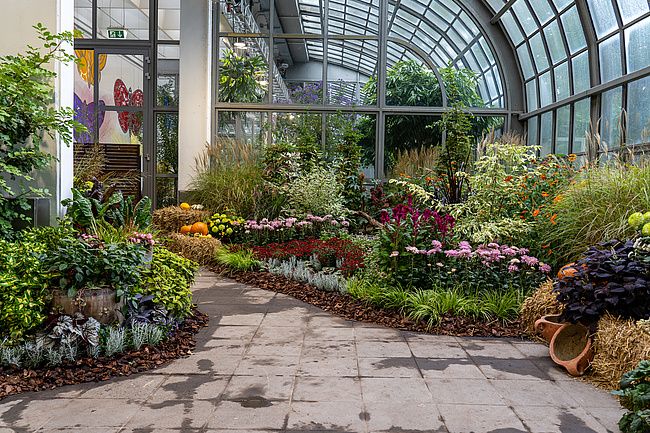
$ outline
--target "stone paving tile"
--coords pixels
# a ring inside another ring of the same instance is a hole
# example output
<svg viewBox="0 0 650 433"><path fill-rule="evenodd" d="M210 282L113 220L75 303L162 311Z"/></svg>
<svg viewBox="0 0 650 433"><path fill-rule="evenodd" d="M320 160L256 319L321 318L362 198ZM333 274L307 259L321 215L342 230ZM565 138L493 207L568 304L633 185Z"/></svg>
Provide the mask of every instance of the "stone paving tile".
<svg viewBox="0 0 650 433"><path fill-rule="evenodd" d="M286 340L290 339L297 340L303 340L306 331L305 324L293 326L271 326L266 324L266 322L262 322L254 336L255 341L280 340Z"/></svg>
<svg viewBox="0 0 650 433"><path fill-rule="evenodd" d="M612 431L606 427L582 408L552 407L547 407L542 410L538 407L524 406L514 406L513 410L529 429L531 433L608 433Z"/></svg>
<svg viewBox="0 0 650 433"><path fill-rule="evenodd" d="M282 339L269 339L256 336L252 341L246 353L247 355L280 356L297 357L301 355L303 344L302 339L298 339L286 337Z"/></svg>
<svg viewBox="0 0 650 433"><path fill-rule="evenodd" d="M433 398L423 379L419 378L369 378L363 377L361 380L361 387L364 402L406 402L415 404L424 403L433 403Z"/></svg>
<svg viewBox="0 0 650 433"><path fill-rule="evenodd" d="M453 358L438 358L434 359L424 358L414 358L424 378L455 379L468 378L481 379L486 378L480 368L469 359Z"/></svg>
<svg viewBox="0 0 650 433"><path fill-rule="evenodd" d="M354 326L355 339L358 341L370 340L381 341L398 341L403 342L404 338L400 331L395 329L376 326L361 322L357 322Z"/></svg>
<svg viewBox="0 0 650 433"><path fill-rule="evenodd" d="M250 343L239 339L212 339L198 343L197 341L197 351L201 351L218 349L229 356L242 356L249 349Z"/></svg>
<svg viewBox="0 0 650 433"><path fill-rule="evenodd" d="M229 380L229 376L219 376L202 374L184 375L172 375L165 377L165 381L161 385L148 399L149 402L158 402L171 401L179 399L184 400L216 400L224 391Z"/></svg>
<svg viewBox="0 0 650 433"><path fill-rule="evenodd" d="M490 379L529 379L548 380L548 376L534 364L527 359L501 359L486 357L473 357L472 361L476 363L485 376Z"/></svg>
<svg viewBox="0 0 650 433"><path fill-rule="evenodd" d="M347 340L342 342L332 341L322 341L304 340L302 351L302 356L308 358L325 357L323 356L336 357L345 357L356 356L356 347L355 343Z"/></svg>
<svg viewBox="0 0 650 433"><path fill-rule="evenodd" d="M417 340L409 340L408 345L413 355L413 356L421 358L454 358L465 359L469 356L466 351L459 344L454 341L445 342Z"/></svg>
<svg viewBox="0 0 650 433"><path fill-rule="evenodd" d="M550 381L530 380L518 380L493 380L492 384L509 405L526 406L548 406L571 407L577 407L579 403L555 383Z"/></svg>
<svg viewBox="0 0 650 433"><path fill-rule="evenodd" d="M442 404L438 404L437 407L444 420L445 425L450 433L493 433L497 432L518 433L518 432L525 433L528 431L521 421L513 411L513 410L505 406L492 406L488 404L476 405Z"/></svg>
<svg viewBox="0 0 650 433"><path fill-rule="evenodd" d="M245 355L242 359L234 373L236 375L259 376L278 376L295 375L298 366L299 356L256 355Z"/></svg>
<svg viewBox="0 0 650 433"><path fill-rule="evenodd" d="M421 432L447 432L437 407L432 403L421 403L417 404L394 401L395 402L366 402L366 416L369 432L376 432L384 431L395 432L412 432L416 431Z"/></svg>
<svg viewBox="0 0 650 433"><path fill-rule="evenodd" d="M212 333L211 338L216 339L237 339L250 341L258 330L259 326L220 326Z"/></svg>
<svg viewBox="0 0 650 433"><path fill-rule="evenodd" d="M146 403L126 422L126 427L132 428L151 429L155 431L159 428L201 428L208 420L213 411L215 406L214 402L199 400L179 400L175 399L159 402Z"/></svg>
<svg viewBox="0 0 650 433"><path fill-rule="evenodd" d="M318 402L323 401L332 402L336 401L343 402L347 401L357 403L362 401L360 382L358 378L334 377L296 377L295 387L293 393L293 401L303 401Z"/></svg>
<svg viewBox="0 0 650 433"><path fill-rule="evenodd" d="M491 342L477 342L473 341L469 342L460 338L459 342L460 346L465 350L470 357L481 357L485 358L488 357L498 359L525 359L526 357L523 353L514 346L506 342L497 343Z"/></svg>
<svg viewBox="0 0 650 433"><path fill-rule="evenodd" d="M381 357L411 357L411 350L405 341L368 341L362 340L356 342L357 350L357 356L360 358L364 358L368 357L372 358Z"/></svg>
<svg viewBox="0 0 650 433"><path fill-rule="evenodd" d="M310 321L305 334L305 340L326 341L354 341L355 337L354 329L352 327L338 326L326 327L328 326L314 326Z"/></svg>
<svg viewBox="0 0 650 433"><path fill-rule="evenodd" d="M366 432L365 411L361 402L331 402L327 401L315 402L292 402L287 425L287 432L292 431L313 431L354 432Z"/></svg>
<svg viewBox="0 0 650 433"><path fill-rule="evenodd" d="M356 357L352 356L348 357L330 356L317 356L311 357L303 356L300 361L300 364L297 372L298 376L339 377L359 377L359 371Z"/></svg>
<svg viewBox="0 0 650 433"><path fill-rule="evenodd" d="M505 406L506 402L499 394L498 390L493 386L493 382L486 379L426 379L425 381L429 388L435 402L445 404L470 404L478 405L487 402L492 405Z"/></svg>
<svg viewBox="0 0 650 433"><path fill-rule="evenodd" d="M50 421L52 417L59 413L63 413L65 409L73 400L71 399L50 399L39 396L35 393L30 393L25 395L10 397L0 402L0 427L25 428L31 431L35 431Z"/></svg>
<svg viewBox="0 0 650 433"><path fill-rule="evenodd" d="M613 398L609 391L602 389L573 378L569 381L556 382L559 387L572 396L578 403L584 407L595 408L613 408L618 409L620 405L616 398Z"/></svg>
<svg viewBox="0 0 650 433"><path fill-rule="evenodd" d="M358 361L360 376L365 377L423 377L413 357L407 357L401 358L397 357L389 358L363 358L359 357Z"/></svg>
<svg viewBox="0 0 650 433"><path fill-rule="evenodd" d="M229 381L221 398L224 400L230 400L257 397L261 397L268 400L289 400L293 393L295 377L291 375L289 376L233 376Z"/></svg>
<svg viewBox="0 0 650 433"><path fill-rule="evenodd" d="M256 430L283 429L289 414L290 406L289 402L283 402L256 400L248 402L244 400L239 402L235 401L223 401L219 402L207 424L207 429L221 429Z"/></svg>
<svg viewBox="0 0 650 433"><path fill-rule="evenodd" d="M97 399L124 399L126 395L130 399L136 401L143 401L149 397L165 380L167 376L148 374L136 375L115 379L108 382L95 383L94 386L89 388L78 397L82 399L90 398Z"/></svg>
<svg viewBox="0 0 650 433"><path fill-rule="evenodd" d="M252 313L250 314L239 314L225 315L216 323L220 326L234 325L259 326L266 315L263 313Z"/></svg>
<svg viewBox="0 0 650 433"><path fill-rule="evenodd" d="M347 320L337 316L334 316L329 313L312 313L309 317L308 324L309 328L319 328L342 327L347 327L352 328L355 322Z"/></svg>
<svg viewBox="0 0 650 433"><path fill-rule="evenodd" d="M121 400L115 399L78 399L71 403L71 410L59 411L55 411L51 413L51 419L45 424L44 429L52 427L80 427L85 426L90 428L109 427L119 427L124 425L139 409L142 404L123 399ZM34 408L30 407L30 414Z"/></svg>
<svg viewBox="0 0 650 433"><path fill-rule="evenodd" d="M174 362L170 365L170 370L165 374L202 374L213 375L217 374L224 375L228 375L233 373L239 364L242 358L241 356L232 356L219 348L208 348L209 350L196 351L193 355Z"/></svg>

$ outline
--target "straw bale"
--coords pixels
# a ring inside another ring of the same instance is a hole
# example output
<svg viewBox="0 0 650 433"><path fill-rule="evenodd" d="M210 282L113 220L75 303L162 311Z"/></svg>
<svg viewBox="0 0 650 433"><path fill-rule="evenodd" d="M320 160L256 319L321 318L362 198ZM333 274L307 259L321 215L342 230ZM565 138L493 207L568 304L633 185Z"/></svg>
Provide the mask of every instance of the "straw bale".
<svg viewBox="0 0 650 433"><path fill-rule="evenodd" d="M598 330L594 338L595 346L595 355L591 365L591 372L586 379L606 389L619 389L619 382L622 375L628 371L635 369L640 361L650 359L650 329L645 325L640 325L633 319L622 319L607 313L598 321Z"/></svg>
<svg viewBox="0 0 650 433"><path fill-rule="evenodd" d="M538 287L529 297L524 300L521 310L522 323L525 331L531 339L546 343L546 340L537 333L534 328L535 321L545 315L554 314L561 314L563 307L557 300L555 293L552 293L553 287L553 282L549 279Z"/></svg>
<svg viewBox="0 0 650 433"><path fill-rule="evenodd" d="M177 206L173 206L155 210L153 214L152 223L162 234L171 233L178 233L183 225L189 225L200 221L204 222L211 216L211 212L208 210L196 210L192 209L188 210L184 210Z"/></svg>
<svg viewBox="0 0 650 433"><path fill-rule="evenodd" d="M188 259L195 261L200 265L207 265L211 263L216 250L221 247L221 243L218 239L212 238L202 238L183 235L179 233L170 233L163 242L165 246L168 250Z"/></svg>

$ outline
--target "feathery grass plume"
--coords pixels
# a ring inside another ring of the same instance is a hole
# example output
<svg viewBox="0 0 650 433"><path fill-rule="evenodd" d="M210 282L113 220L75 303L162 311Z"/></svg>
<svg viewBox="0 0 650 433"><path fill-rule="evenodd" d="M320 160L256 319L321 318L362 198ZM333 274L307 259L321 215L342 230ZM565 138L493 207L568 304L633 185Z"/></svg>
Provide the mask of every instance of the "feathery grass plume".
<svg viewBox="0 0 650 433"><path fill-rule="evenodd" d="M398 149L397 160L390 174L389 178L399 178L403 176L414 177L423 175L427 172L435 172L437 167L437 162L439 154L439 147L427 146L423 146L418 148L404 150Z"/></svg>

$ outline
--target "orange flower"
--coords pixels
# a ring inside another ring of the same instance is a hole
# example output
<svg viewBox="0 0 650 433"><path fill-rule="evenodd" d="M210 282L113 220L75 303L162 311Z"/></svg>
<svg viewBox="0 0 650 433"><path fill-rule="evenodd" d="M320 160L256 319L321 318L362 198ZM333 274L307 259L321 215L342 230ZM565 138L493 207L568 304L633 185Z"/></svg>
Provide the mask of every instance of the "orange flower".
<svg viewBox="0 0 650 433"><path fill-rule="evenodd" d="M533 212L533 217L537 217L539 213L539 209L535 209Z"/></svg>
<svg viewBox="0 0 650 433"><path fill-rule="evenodd" d="M547 178L548 177L544 174L541 175L541 180L546 180Z"/></svg>
<svg viewBox="0 0 650 433"><path fill-rule="evenodd" d="M570 154L568 160L572 162L574 162L576 160L577 156L574 154Z"/></svg>
<svg viewBox="0 0 650 433"><path fill-rule="evenodd" d="M557 203L561 201L563 197L561 194L557 196L554 200L555 203Z"/></svg>
<svg viewBox="0 0 650 433"><path fill-rule="evenodd" d="M554 226L555 225L558 223L554 220L557 218L557 214L553 214L551 218L551 222Z"/></svg>
<svg viewBox="0 0 650 433"><path fill-rule="evenodd" d="M544 197L548 197L548 193L544 191L542 191L541 195Z"/></svg>
<svg viewBox="0 0 650 433"><path fill-rule="evenodd" d="M508 176L505 178L505 182L509 182L513 177L514 176Z"/></svg>

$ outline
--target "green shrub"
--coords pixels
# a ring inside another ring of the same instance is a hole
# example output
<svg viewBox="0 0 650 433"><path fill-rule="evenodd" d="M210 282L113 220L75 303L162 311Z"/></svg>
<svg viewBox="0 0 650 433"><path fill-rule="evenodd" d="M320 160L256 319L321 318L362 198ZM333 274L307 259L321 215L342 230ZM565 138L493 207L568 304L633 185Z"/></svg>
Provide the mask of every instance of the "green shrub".
<svg viewBox="0 0 650 433"><path fill-rule="evenodd" d="M637 369L626 372L620 380L620 391L611 391L611 393L620 397L620 402L629 412L623 415L618 424L622 433L650 433L650 361L644 360L639 363Z"/></svg>
<svg viewBox="0 0 650 433"><path fill-rule="evenodd" d="M192 295L190 289L195 280L194 272L198 269L198 264L175 254L162 247L155 247L152 261L150 267L141 271L138 283L132 288L131 295L141 295L146 296L153 295L153 302L160 304L175 316L183 317L189 314L192 303Z"/></svg>
<svg viewBox="0 0 650 433"><path fill-rule="evenodd" d="M215 253L215 259L218 263L229 266L231 268L236 271L249 271L259 267L259 262L255 257L254 251L247 249L243 249L236 251L231 251L227 248L220 248Z"/></svg>
<svg viewBox="0 0 650 433"><path fill-rule="evenodd" d="M541 242L553 248L558 256L558 263L572 262L590 247L612 239L627 239L634 236L636 230L628 224L628 217L638 209L650 209L650 163L646 161L636 166L619 165L589 168L582 176L577 177L573 183L559 191L560 199L554 201L545 212L552 220L541 233Z"/></svg>
<svg viewBox="0 0 650 433"><path fill-rule="evenodd" d="M315 167L314 169L300 176L290 183L283 185L280 189L286 196L288 201L284 208L286 212L292 216L299 217L303 217L309 214L316 215L333 215L338 217L347 215L347 211L344 205L342 186L337 179L337 175L334 171L321 167Z"/></svg>
<svg viewBox="0 0 650 433"><path fill-rule="evenodd" d="M38 249L38 245L34 246L26 243L11 243L0 239L0 256L2 260L0 264L0 335L7 334L12 338L19 338L40 325L46 316L48 276L44 270L41 262L36 255L34 249Z"/></svg>

